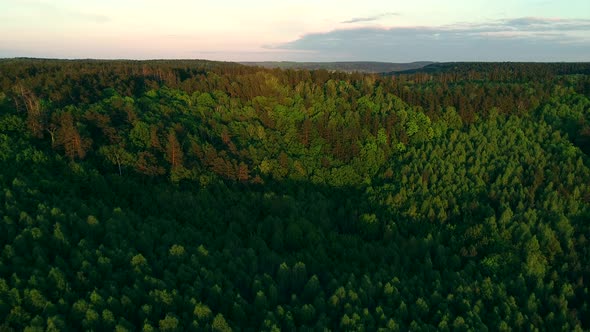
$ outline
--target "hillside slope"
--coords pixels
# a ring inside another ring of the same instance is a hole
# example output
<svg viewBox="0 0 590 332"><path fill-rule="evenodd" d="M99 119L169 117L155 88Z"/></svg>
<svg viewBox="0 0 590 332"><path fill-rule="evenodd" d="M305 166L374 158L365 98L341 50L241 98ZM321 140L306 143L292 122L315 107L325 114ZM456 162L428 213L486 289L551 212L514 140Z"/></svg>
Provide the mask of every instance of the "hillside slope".
<svg viewBox="0 0 590 332"><path fill-rule="evenodd" d="M559 68L538 71L536 65L516 67L511 80L501 66L494 72L464 70L465 76L443 73L398 75L394 77L305 70L271 70L225 63L190 61L80 61L0 60L0 330L162 330L267 331L308 329L323 330L577 330L590 328L589 291L590 161L578 145L590 138L590 78L586 75L562 75Z"/></svg>

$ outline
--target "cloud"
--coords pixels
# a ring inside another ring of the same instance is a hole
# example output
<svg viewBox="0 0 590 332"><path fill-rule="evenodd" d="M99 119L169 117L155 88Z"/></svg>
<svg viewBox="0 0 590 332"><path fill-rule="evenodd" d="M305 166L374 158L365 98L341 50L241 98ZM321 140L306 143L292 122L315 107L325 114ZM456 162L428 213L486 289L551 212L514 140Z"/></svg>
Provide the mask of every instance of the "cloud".
<svg viewBox="0 0 590 332"><path fill-rule="evenodd" d="M370 22L376 21L383 18L394 16L398 16L400 14L396 13L390 12L389 13L385 13L371 16L367 17L360 17L354 18L340 22L340 23L345 24L357 23Z"/></svg>
<svg viewBox="0 0 590 332"><path fill-rule="evenodd" d="M277 45L266 46L272 49L307 51L319 58L333 60L363 60L403 62L421 60L446 61L590 61L590 19L579 19L575 20L525 17L477 23L460 23L444 26L398 27L387 28L365 27L349 29L340 29L324 33L313 33L307 34L296 40Z"/></svg>
<svg viewBox="0 0 590 332"><path fill-rule="evenodd" d="M534 17L522 17L524 18L519 18L506 20L502 23L508 26L515 26L526 27L538 25L544 25L549 26L554 23L559 22L559 20L553 19L542 18Z"/></svg>
<svg viewBox="0 0 590 332"><path fill-rule="evenodd" d="M508 19L510 20L499 21L497 25L501 28L510 28L527 31L586 31L590 30L590 19L565 19L551 18L529 17L522 17L524 18Z"/></svg>

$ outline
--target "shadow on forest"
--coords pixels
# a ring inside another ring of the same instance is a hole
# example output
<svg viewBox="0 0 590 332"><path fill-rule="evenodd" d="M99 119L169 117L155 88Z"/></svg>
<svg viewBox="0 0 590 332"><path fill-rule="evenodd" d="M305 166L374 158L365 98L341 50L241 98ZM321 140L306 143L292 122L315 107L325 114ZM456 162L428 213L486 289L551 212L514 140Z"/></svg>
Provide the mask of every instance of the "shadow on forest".
<svg viewBox="0 0 590 332"><path fill-rule="evenodd" d="M273 274L284 258L293 263L303 260L313 271L352 272L362 270L377 270L381 264L396 263L401 266L415 266L402 273L422 270L416 263L424 260L428 251L426 234L441 231L435 225L416 220L408 221L393 232L386 235L385 226L392 217L386 207L370 200L363 187L338 187L291 180L278 181L268 180L262 185L246 184L229 181L217 180L204 187L192 181L174 184L163 178L149 178L135 174L122 177L114 174L102 175L97 172L75 173L68 172L59 176L63 180L43 189L48 194L63 186L69 187L68 196L81 198L75 205L88 207L99 220L121 220L117 225L105 226L104 232L114 231L120 234L101 234L111 239L113 245L124 243L144 253L156 253L162 244L175 242L201 244L208 248L220 252L228 251L239 256L252 249L260 256L271 257L263 272ZM364 215L376 215L376 223L367 223ZM440 241L444 238L443 233L436 235ZM124 228L121 222L128 223Z"/></svg>

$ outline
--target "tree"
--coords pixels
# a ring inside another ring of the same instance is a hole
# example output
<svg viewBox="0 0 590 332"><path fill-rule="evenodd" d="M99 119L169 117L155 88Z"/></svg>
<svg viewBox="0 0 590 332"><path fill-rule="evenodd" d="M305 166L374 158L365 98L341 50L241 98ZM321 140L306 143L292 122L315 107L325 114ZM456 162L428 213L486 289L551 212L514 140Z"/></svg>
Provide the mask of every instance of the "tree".
<svg viewBox="0 0 590 332"><path fill-rule="evenodd" d="M181 147L177 139L175 131L171 130L168 135L168 139L166 149L166 157L170 164L173 169L176 168L181 167L183 162L183 152Z"/></svg>
<svg viewBox="0 0 590 332"><path fill-rule="evenodd" d="M158 127L154 125L153 125L151 126L150 127L150 146L155 149L160 150L161 150L161 146L159 137L158 132Z"/></svg>
<svg viewBox="0 0 590 332"><path fill-rule="evenodd" d="M119 175L122 175L122 166L129 166L133 164L134 160L133 155L125 150L122 145L109 145L107 146L103 146L99 149L99 153L104 156L107 160L113 164L117 165L118 169Z"/></svg>
<svg viewBox="0 0 590 332"><path fill-rule="evenodd" d="M193 312L199 322L205 322L209 321L212 317L212 312L209 307L205 304L199 302L195 307L194 312Z"/></svg>
<svg viewBox="0 0 590 332"><path fill-rule="evenodd" d="M211 326L213 331L220 332L231 332L232 330L231 328L226 321L222 314L217 314L213 320L212 324Z"/></svg>
<svg viewBox="0 0 590 332"><path fill-rule="evenodd" d="M305 147L309 147L311 141L311 137L313 125L310 119L306 118L303 122L301 126L301 142Z"/></svg>
<svg viewBox="0 0 590 332"><path fill-rule="evenodd" d="M179 328L179 320L173 314L169 313L167 314L166 314L165 318L159 321L159 327L161 331L177 331Z"/></svg>
<svg viewBox="0 0 590 332"><path fill-rule="evenodd" d="M38 97L30 90L26 88L21 84L18 84L14 89L17 95L15 99L17 111L23 104L27 114L27 127L31 132L33 136L40 138L43 136L44 124L45 121L44 116L45 115L40 101Z"/></svg>
<svg viewBox="0 0 590 332"><path fill-rule="evenodd" d="M248 165L241 161L238 167L237 178L240 181L245 182L249 180L250 176L249 177L249 172Z"/></svg>
<svg viewBox="0 0 590 332"><path fill-rule="evenodd" d="M137 121L134 125L134 127L130 130L129 134L129 138L134 146L139 149L146 149L151 147L152 140L151 137L150 128L147 123L141 121Z"/></svg>
<svg viewBox="0 0 590 332"><path fill-rule="evenodd" d="M66 155L71 160L84 158L87 150L91 144L90 139L82 137L79 132L74 123L74 118L70 112L63 112L57 116L59 126L56 135L56 140L59 146L63 148Z"/></svg>
<svg viewBox="0 0 590 332"><path fill-rule="evenodd" d="M159 164L155 156L149 152L145 151L139 153L136 164L135 164L137 171L143 174L150 176L154 176L161 175L165 173L165 169L161 166Z"/></svg>

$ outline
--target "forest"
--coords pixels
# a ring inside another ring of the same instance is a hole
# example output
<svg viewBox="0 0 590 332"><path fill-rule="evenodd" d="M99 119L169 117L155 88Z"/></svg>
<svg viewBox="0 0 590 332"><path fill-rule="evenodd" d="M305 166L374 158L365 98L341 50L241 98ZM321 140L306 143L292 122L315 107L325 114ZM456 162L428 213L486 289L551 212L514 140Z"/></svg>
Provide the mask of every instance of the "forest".
<svg viewBox="0 0 590 332"><path fill-rule="evenodd" d="M410 71L417 70L433 63L431 62L423 61L408 63L395 63L385 62L363 61L335 62L301 62L279 61L263 61L261 62L240 62L240 64L268 68L295 69L318 70L322 69L330 71L356 72L369 73L377 73Z"/></svg>
<svg viewBox="0 0 590 332"><path fill-rule="evenodd" d="M590 63L443 63L401 73L378 74L300 69L273 69L229 63L191 60L130 61L3 59L0 63L0 331L316 331L577 331L590 330Z"/></svg>

